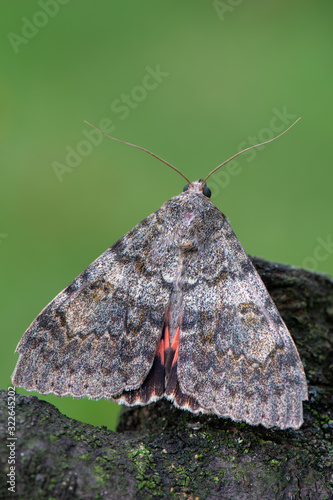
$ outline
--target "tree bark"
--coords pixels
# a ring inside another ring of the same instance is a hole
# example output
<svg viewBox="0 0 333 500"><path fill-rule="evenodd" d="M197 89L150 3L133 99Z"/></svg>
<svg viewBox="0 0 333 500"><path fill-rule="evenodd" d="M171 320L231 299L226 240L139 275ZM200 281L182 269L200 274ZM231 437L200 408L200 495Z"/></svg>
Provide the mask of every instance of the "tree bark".
<svg viewBox="0 0 333 500"><path fill-rule="evenodd" d="M0 406L1 463L0 498L47 499L90 499L94 498L117 499L137 499L160 498L272 500L277 499L328 500L333 498L333 281L326 276L253 258L254 263L278 308L294 339L304 365L309 385L309 401L304 404L304 423L300 430L267 429L212 416L196 415L176 409L166 400L146 406L123 410L117 432L81 423L63 415L52 405L33 396L16 395L16 431L15 496L8 490L9 456L7 391L1 391Z"/></svg>

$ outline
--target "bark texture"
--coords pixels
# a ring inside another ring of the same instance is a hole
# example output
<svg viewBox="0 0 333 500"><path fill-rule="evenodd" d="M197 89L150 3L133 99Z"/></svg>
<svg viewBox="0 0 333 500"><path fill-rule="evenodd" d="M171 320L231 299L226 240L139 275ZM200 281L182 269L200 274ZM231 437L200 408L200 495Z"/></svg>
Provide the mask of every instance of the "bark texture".
<svg viewBox="0 0 333 500"><path fill-rule="evenodd" d="M8 491L7 476L9 472L7 438L7 391L1 391L0 406L1 466L0 485L0 498L44 499L137 499L160 498L272 500L278 499L329 500L333 498L333 281L325 276L255 258L254 263L278 308L294 339L304 365L309 387L309 401L304 404L304 423L300 430L278 430L238 423L212 416L196 416L186 411L176 410L168 401L161 401L145 407L136 407L123 412L116 432L82 423L66 417L53 406L33 396L16 395L16 495Z"/></svg>

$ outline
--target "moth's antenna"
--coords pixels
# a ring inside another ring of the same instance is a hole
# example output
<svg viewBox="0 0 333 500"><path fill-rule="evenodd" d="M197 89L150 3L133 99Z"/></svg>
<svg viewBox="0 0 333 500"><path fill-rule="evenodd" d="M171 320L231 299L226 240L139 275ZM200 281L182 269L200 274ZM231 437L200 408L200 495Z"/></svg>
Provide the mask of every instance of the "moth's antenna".
<svg viewBox="0 0 333 500"><path fill-rule="evenodd" d="M283 135L293 127L301 118L300 116L296 121L285 130L281 133L275 137L259 144L254 145L247 148L237 153L221 164L219 165L208 174L205 179L204 179L202 184L204 184L209 177L219 169L226 164L238 156L250 150L266 144L273 141L277 139Z"/></svg>
<svg viewBox="0 0 333 500"><path fill-rule="evenodd" d="M85 120L84 122L95 129L100 132L107 137L112 139L116 141L133 147L141 150L149 154L155 158L159 160L174 170L178 173L190 184L192 183L185 177L185 176L182 172L175 167L150 151L142 147L133 144L128 142L123 141L119 139L113 137L107 134L98 128L87 121Z"/></svg>

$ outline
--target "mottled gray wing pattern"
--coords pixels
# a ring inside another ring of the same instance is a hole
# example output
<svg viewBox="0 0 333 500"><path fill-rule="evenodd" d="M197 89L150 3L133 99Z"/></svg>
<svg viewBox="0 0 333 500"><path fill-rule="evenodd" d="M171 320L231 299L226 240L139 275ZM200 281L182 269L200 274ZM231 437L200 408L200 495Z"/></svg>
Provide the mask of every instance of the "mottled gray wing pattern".
<svg viewBox="0 0 333 500"><path fill-rule="evenodd" d="M167 286L162 286L158 263L159 259L160 225L157 212L148 217L129 232L96 260L49 304L33 322L22 338L17 348L20 355L13 377L13 383L28 390L36 390L43 394L70 395L76 397L86 396L96 399L103 397L112 399L120 397L123 391L137 389L146 377L152 365L161 334L170 292Z"/></svg>
<svg viewBox="0 0 333 500"><path fill-rule="evenodd" d="M223 214L205 197L200 180L192 183L185 192L166 202L160 209L134 228L95 261L45 308L25 333L17 348L20 355L12 382L29 390L77 397L106 398L129 405L146 404L164 396L177 406L195 412L211 413L256 425L298 428L302 423L302 401L307 399L307 386L302 364L292 339L264 285Z"/></svg>
<svg viewBox="0 0 333 500"><path fill-rule="evenodd" d="M196 403L191 410L217 414L238 421L245 421L254 425L260 423L267 427L277 426L281 428L291 427L298 428L302 423L302 400L307 400L307 384L302 364L293 341L262 281L235 235L228 221L225 217L221 228L212 232L209 244L202 255L196 255L197 265L203 272L197 274L197 280L186 282L186 276L191 277L192 262L190 255L185 265L189 271L184 273L185 279L183 313L180 333L177 375L181 392L195 399ZM170 397L177 404L178 399Z"/></svg>

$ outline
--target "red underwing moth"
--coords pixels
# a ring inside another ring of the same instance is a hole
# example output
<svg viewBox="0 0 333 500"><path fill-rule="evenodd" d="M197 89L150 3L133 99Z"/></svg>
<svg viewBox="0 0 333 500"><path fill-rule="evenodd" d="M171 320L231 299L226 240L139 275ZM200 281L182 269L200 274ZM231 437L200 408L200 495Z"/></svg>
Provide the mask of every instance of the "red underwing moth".
<svg viewBox="0 0 333 500"><path fill-rule="evenodd" d="M227 219L210 200L210 191L206 184L207 179L190 182L174 167L161 160L179 172L188 182L183 192L163 204L161 208L141 222L114 244L86 269L45 308L26 331L17 347L19 359L13 375L13 383L26 389L59 396L88 397L94 399L106 398L127 406L144 405L165 397L177 407L195 413L202 412L266 427L299 428L303 422L302 401L307 399L307 384L301 360L290 334L256 270L234 233Z"/></svg>

